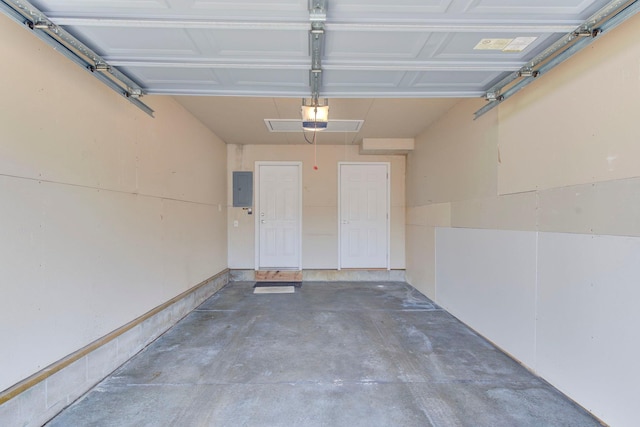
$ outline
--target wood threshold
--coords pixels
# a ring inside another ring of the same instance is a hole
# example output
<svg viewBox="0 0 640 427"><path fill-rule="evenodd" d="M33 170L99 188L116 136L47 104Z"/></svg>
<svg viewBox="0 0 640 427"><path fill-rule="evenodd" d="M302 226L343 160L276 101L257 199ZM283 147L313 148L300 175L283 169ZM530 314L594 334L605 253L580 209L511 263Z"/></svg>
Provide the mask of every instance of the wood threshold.
<svg viewBox="0 0 640 427"><path fill-rule="evenodd" d="M256 270L255 273L255 281L293 282L298 282L302 281L303 273L299 270Z"/></svg>

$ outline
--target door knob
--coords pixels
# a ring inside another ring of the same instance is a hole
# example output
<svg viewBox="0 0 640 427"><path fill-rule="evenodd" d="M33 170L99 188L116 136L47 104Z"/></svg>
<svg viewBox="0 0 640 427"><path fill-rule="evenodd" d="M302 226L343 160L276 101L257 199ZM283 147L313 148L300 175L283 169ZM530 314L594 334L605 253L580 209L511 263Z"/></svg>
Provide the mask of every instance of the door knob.
<svg viewBox="0 0 640 427"><path fill-rule="evenodd" d="M265 220L261 220L261 222L260 220L261 224L265 224Z"/></svg>

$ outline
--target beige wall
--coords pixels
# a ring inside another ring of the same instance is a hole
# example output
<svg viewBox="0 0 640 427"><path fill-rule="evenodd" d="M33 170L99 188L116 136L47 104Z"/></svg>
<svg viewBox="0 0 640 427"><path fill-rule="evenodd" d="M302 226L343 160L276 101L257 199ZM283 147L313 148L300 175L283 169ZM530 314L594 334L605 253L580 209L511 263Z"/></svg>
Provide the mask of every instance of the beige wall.
<svg viewBox="0 0 640 427"><path fill-rule="evenodd" d="M498 193L504 194L546 189L640 176L639 112L640 106L640 67L638 38L640 34L640 20L636 17L611 33L606 34L579 55L564 63L520 95L504 103L499 110L500 155L502 160L498 169Z"/></svg>
<svg viewBox="0 0 640 427"><path fill-rule="evenodd" d="M157 111L154 120L11 21L0 14L0 157L0 343L0 391L177 295L227 267L226 222L226 148L222 142L171 98L144 97L144 101Z"/></svg>
<svg viewBox="0 0 640 427"><path fill-rule="evenodd" d="M405 237L404 223L405 211L405 156L363 156L358 154L358 145L330 146L318 145L317 150L317 171L313 170L314 148L310 145L228 145L228 180L231 181L231 172L235 170L254 171L255 161L303 161L303 219L302 265L304 269L336 269L338 265L338 162L344 161L367 162L391 162L391 269L404 269ZM254 216L248 214L240 208L230 208L228 221L229 239L229 268L253 269L255 264L254 255ZM232 200L231 186L228 185L228 200ZM238 227L233 226L234 221L238 221Z"/></svg>
<svg viewBox="0 0 640 427"><path fill-rule="evenodd" d="M640 119L640 45L634 42L640 35L640 17L636 16L586 49L477 120L473 121L473 112L484 105L484 100L463 100L416 140L416 150L407 157L407 274L413 284L428 295L434 296L433 258L425 255L425 237L433 244L433 227L437 226L566 232L640 236L640 161ZM437 222L430 213L434 209L448 209L449 217L437 215Z"/></svg>
<svg viewBox="0 0 640 427"><path fill-rule="evenodd" d="M452 202L470 202L475 203L496 194L497 169L497 147L496 112L490 112L482 120L472 121L473 113L484 104L482 100L463 100L456 105L426 132L417 138L415 151L407 156L407 208L406 219L407 241L407 279L420 291L433 298L435 293L435 226L450 226L452 217Z"/></svg>
<svg viewBox="0 0 640 427"><path fill-rule="evenodd" d="M481 310L487 318L502 308L490 305L502 300L491 294L492 277L503 279L504 260L496 255L493 244L505 235L500 230L515 230L537 241L534 258L526 260L535 265L536 301L526 300L526 293L517 293L520 302L535 308L535 333L510 334L517 338L506 344L491 330L482 332L501 346L533 345L529 366L578 402L612 425L634 425L636 417L629 399L640 391L632 378L637 371L629 356L640 351L637 341L629 340L640 317L625 301L637 301L634 282L640 279L638 265L640 241L640 64L640 16L634 17L531 85L475 122L471 114L483 105L483 100L463 100L417 139L415 152L407 158L407 280L438 302L440 282L435 279L442 266L436 248L451 241L437 241L436 227L474 228L489 231L476 253L462 255L448 266L448 273L480 256L491 260L478 268L486 277L471 278L464 286L485 288L473 290L486 297ZM476 235L474 230L463 231L458 240L460 250ZM515 325L514 319L502 317L496 325ZM512 293L521 283L509 282ZM463 309L457 316L469 318ZM483 320L469 326L480 328ZM471 293L460 292L462 300Z"/></svg>

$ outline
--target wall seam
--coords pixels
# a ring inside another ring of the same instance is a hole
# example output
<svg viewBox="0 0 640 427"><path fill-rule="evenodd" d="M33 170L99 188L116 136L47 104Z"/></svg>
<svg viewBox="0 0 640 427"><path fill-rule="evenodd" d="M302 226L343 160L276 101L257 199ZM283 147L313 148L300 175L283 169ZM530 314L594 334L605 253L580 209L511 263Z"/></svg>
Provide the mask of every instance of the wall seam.
<svg viewBox="0 0 640 427"><path fill-rule="evenodd" d="M538 336L537 332L538 326L538 316L539 294L539 246L540 232L536 230L535 249L535 271L534 294L534 327L533 334L534 332L533 341L533 368L534 372L538 372L538 367L537 363L538 359Z"/></svg>
<svg viewBox="0 0 640 427"><path fill-rule="evenodd" d="M111 189L103 187L95 187L86 185L63 182L38 178L26 177L0 173L0 177L10 178L29 181L72 187L113 193L118 194L132 195L155 199L167 200L199 205L214 207L218 206L218 203L210 203L174 198L162 196L143 193L127 191Z"/></svg>

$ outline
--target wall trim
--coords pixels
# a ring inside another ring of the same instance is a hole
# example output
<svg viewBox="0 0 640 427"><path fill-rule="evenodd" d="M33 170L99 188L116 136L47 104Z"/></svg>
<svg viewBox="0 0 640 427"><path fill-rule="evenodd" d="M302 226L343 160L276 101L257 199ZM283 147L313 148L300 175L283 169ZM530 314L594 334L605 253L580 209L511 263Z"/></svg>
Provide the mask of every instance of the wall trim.
<svg viewBox="0 0 640 427"><path fill-rule="evenodd" d="M49 378L51 376L78 361L89 354L124 334L145 321L165 310L177 302L193 294L207 285L226 276L225 285L228 280L229 269L225 269L217 274L205 280L184 292L158 306L137 318L89 344L57 361L1 392L0 393L0 405L4 404L17 396Z"/></svg>

